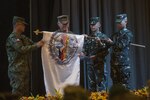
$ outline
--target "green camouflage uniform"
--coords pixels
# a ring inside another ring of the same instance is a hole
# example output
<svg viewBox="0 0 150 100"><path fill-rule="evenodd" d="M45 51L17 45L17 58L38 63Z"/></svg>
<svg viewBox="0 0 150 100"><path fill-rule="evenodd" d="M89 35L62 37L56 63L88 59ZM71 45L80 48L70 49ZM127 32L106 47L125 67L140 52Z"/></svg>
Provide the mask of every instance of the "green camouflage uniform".
<svg viewBox="0 0 150 100"><path fill-rule="evenodd" d="M84 47L84 52L86 56L86 64L88 72L88 90L92 92L106 90L106 83L105 85L106 80L106 76L104 72L104 68L106 63L106 56L107 56L109 52L108 50L110 46L110 43L106 42L107 41L102 41L102 45L100 42L93 38L87 38L89 37L85 38ZM99 38L104 40L109 38L104 34L100 32L99 32L95 34L90 37L94 37ZM92 56L95 55L94 59L90 59L90 56Z"/></svg>
<svg viewBox="0 0 150 100"><path fill-rule="evenodd" d="M17 94L21 96L24 95L28 95L29 93L29 70L30 72L29 64L29 60L30 60L29 56L32 50L36 48L37 48L36 44L33 44L33 43L30 39L25 36L21 34L22 35L19 35L15 33L11 33L7 39L6 44L7 53L8 57L9 64L8 69L8 75L10 79L10 84L12 88L12 92L13 94Z"/></svg>
<svg viewBox="0 0 150 100"><path fill-rule="evenodd" d="M108 49L110 48L111 44L109 41L106 40L110 39L104 34L100 32L97 28L101 27L99 26L94 26L99 24L97 23L100 22L99 17L91 17L90 20L90 27L93 32L90 36L91 37L86 37L84 43L84 51L83 51L85 55L85 65L87 68L87 74L88 80L87 78L88 86L88 90L91 92L106 90L107 86L107 82L106 77L107 77L106 62L106 56L108 55L109 51ZM94 32L92 29L93 25L96 29ZM99 40L100 38L100 42ZM93 56L95 57L92 57Z"/></svg>

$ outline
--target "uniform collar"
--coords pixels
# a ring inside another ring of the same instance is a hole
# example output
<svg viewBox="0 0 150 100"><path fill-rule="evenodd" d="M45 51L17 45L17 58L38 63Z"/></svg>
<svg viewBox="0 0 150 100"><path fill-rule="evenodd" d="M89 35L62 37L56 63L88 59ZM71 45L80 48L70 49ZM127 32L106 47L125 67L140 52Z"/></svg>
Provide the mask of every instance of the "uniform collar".
<svg viewBox="0 0 150 100"><path fill-rule="evenodd" d="M93 36L95 37L102 34L102 32L98 31L97 32L93 32L92 35Z"/></svg>
<svg viewBox="0 0 150 100"><path fill-rule="evenodd" d="M19 38L21 35L22 34L17 34L16 32L12 32L12 34L13 34L17 37Z"/></svg>
<svg viewBox="0 0 150 100"><path fill-rule="evenodd" d="M128 28L123 28L119 31L126 31L127 29Z"/></svg>
<svg viewBox="0 0 150 100"><path fill-rule="evenodd" d="M121 34L128 29L126 28L124 28L120 30L120 32Z"/></svg>

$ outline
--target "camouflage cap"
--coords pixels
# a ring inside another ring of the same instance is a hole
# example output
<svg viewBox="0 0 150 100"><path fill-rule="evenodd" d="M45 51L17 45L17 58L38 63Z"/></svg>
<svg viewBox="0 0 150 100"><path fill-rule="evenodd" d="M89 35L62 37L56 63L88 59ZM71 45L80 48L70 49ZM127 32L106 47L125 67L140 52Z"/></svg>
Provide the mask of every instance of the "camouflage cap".
<svg viewBox="0 0 150 100"><path fill-rule="evenodd" d="M65 24L69 23L69 16L67 15L60 15L62 16L58 16L57 18L60 23Z"/></svg>
<svg viewBox="0 0 150 100"><path fill-rule="evenodd" d="M22 23L26 25L28 25L25 21L25 19L21 17L15 16L13 18L13 25L17 23L18 22Z"/></svg>
<svg viewBox="0 0 150 100"><path fill-rule="evenodd" d="M117 15L116 16L116 21L115 22L117 23L121 23L126 17L127 19L127 14L119 14Z"/></svg>
<svg viewBox="0 0 150 100"><path fill-rule="evenodd" d="M99 17L91 17L90 20L90 25L95 25L98 21L99 23Z"/></svg>

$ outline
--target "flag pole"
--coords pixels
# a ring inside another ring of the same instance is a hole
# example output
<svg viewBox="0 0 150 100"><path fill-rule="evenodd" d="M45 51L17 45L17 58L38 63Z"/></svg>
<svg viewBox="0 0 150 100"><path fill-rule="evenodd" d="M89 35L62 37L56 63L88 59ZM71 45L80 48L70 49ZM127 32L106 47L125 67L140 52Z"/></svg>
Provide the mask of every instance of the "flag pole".
<svg viewBox="0 0 150 100"><path fill-rule="evenodd" d="M29 0L29 15L30 19L29 17L30 21L30 35L31 41L33 37L32 36L32 0ZM30 58L31 62L30 60L30 91L32 94L33 90L33 86L32 88L33 85L32 80L33 82L32 73L32 54L31 52Z"/></svg>

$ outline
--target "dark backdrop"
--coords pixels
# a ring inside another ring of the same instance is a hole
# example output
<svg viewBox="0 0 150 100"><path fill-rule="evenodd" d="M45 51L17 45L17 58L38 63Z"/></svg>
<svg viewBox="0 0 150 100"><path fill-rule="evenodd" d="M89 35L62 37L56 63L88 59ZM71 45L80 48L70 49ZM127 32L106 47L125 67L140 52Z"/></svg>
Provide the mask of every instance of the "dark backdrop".
<svg viewBox="0 0 150 100"><path fill-rule="evenodd" d="M149 74L150 66L150 61L149 63L150 55L150 26L150 0L30 0L32 1L26 0L6 0L1 3L1 7L0 11L2 12L0 18L0 46L0 89L2 91L9 91L10 89L9 85L9 81L7 77L7 58L5 48L5 40L7 36L8 36L12 29L11 27L11 23L13 15L16 15L24 17L32 23L30 29L31 31L29 35L29 26L28 26L26 34L31 37L35 41L40 40L42 36L36 36L32 31L38 28L38 29L43 30L54 31L58 28L57 25L57 19L56 17L62 14L66 14L70 16L70 30L77 34L89 33L89 18L93 16L100 16L101 21L102 25L102 32L106 33L109 36L116 31L114 22L116 14L123 13L128 13L128 28L132 31L134 36L133 41L135 43L142 44L146 45L146 49L142 48L131 46L131 50L130 54L132 71L131 84L133 88L140 88L144 86L150 77L150 72ZM32 93L40 93L44 94L44 90L43 75L41 63L40 50L38 50L33 52L32 60L33 64L32 75ZM83 75L81 72L81 83L83 86ZM109 65L109 56L107 64L109 71L110 66ZM32 4L29 6L29 2ZM31 16L28 14L31 13ZM111 80L108 81L111 83Z"/></svg>
<svg viewBox="0 0 150 100"><path fill-rule="evenodd" d="M19 0L1 0L0 3L0 92L5 92L10 91L9 81L7 73L8 65L7 57L6 53L5 44L6 39L12 31L12 22L13 16L20 16L26 18L27 21L29 21L29 0L23 0L25 1ZM29 28L28 26L26 31L27 32L25 32L27 36L30 36L29 29Z"/></svg>

